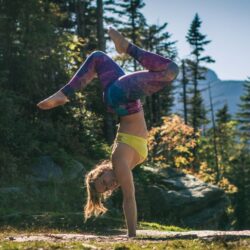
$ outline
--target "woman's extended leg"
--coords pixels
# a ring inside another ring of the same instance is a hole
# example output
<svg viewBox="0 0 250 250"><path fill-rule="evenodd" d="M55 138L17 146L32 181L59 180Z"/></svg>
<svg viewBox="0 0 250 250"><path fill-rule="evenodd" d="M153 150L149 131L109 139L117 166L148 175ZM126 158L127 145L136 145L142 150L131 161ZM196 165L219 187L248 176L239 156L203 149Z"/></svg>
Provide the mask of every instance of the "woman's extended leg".
<svg viewBox="0 0 250 250"><path fill-rule="evenodd" d="M142 97L146 95L151 95L159 91L172 82L177 77L178 73L178 67L172 60L168 59L156 54L146 51L130 43L118 32L116 30L110 29L109 33L117 48L118 48L118 52L125 52L137 60L141 65L147 69L147 71L140 71L120 77L114 84L112 84L109 90L109 96L111 100L108 100L112 106L116 106L122 103L133 101ZM117 98L117 95L113 94L118 92L119 89L122 94Z"/></svg>
<svg viewBox="0 0 250 250"><path fill-rule="evenodd" d="M117 80L117 79L125 74L123 70L108 56L103 52L99 51L95 51L87 58L76 73L72 78L66 85L53 95L44 100L37 105L43 109L50 109L63 104L68 101L74 92L82 90L96 75L101 82L104 91L108 85Z"/></svg>

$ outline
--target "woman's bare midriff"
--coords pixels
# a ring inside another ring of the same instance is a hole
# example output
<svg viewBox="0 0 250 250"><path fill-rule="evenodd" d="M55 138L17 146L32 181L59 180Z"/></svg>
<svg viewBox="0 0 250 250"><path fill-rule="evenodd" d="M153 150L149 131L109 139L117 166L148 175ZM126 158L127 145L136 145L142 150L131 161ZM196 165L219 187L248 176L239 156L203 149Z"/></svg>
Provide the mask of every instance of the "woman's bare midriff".
<svg viewBox="0 0 250 250"><path fill-rule="evenodd" d="M121 117L120 120L120 124L118 130L118 132L128 133L129 134L145 138L146 140L148 136L148 132L144 116L144 114L143 110L142 110L137 113L126 116Z"/></svg>

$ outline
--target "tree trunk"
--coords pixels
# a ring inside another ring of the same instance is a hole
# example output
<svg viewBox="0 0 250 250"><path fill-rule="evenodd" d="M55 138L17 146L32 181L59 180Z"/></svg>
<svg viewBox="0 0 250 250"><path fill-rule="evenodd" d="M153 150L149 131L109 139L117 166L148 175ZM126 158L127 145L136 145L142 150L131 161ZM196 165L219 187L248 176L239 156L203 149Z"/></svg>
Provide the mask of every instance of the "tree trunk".
<svg viewBox="0 0 250 250"><path fill-rule="evenodd" d="M211 112L212 119L213 133L213 142L214 150L215 164L216 178L216 182L218 183L220 179L220 172L218 160L218 154L216 138L216 128L214 114L214 109L212 99L212 97L210 83L209 81L209 96Z"/></svg>
<svg viewBox="0 0 250 250"><path fill-rule="evenodd" d="M77 3L75 4L76 12L77 31L77 34L82 37L85 37L86 35L86 30L85 28L86 24L85 17L86 5L84 0L77 0Z"/></svg>
<svg viewBox="0 0 250 250"><path fill-rule="evenodd" d="M183 94L183 100L184 116L184 120L186 125L188 123L187 112L187 93L186 86L188 81L186 77L186 68L184 60L182 60L182 78Z"/></svg>
<svg viewBox="0 0 250 250"><path fill-rule="evenodd" d="M136 9L134 8L137 8L133 5L133 1L131 1L131 8L132 14L131 18L132 34L132 40L133 44L136 44L136 34L135 30L136 28L135 22L136 14L135 16ZM138 70L137 69L137 63L135 59L133 59L134 71Z"/></svg>
<svg viewBox="0 0 250 250"><path fill-rule="evenodd" d="M106 45L104 36L103 17L103 1L101 0L97 0L97 31L98 45L98 49L102 51L105 51L106 49ZM114 120L111 114L105 112L104 116L104 120L103 133L108 144L110 145L113 143L115 136L115 131Z"/></svg>

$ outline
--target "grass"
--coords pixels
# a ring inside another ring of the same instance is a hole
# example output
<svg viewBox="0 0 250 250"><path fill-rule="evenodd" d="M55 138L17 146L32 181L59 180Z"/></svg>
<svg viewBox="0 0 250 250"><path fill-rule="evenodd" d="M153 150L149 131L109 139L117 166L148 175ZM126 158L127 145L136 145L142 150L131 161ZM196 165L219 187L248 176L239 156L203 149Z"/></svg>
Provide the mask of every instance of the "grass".
<svg viewBox="0 0 250 250"><path fill-rule="evenodd" d="M92 249L115 250L152 250L161 250L166 249L170 250L175 249L187 249L198 250L202 249L211 250L209 249L216 250L230 249L235 250L245 250L249 249L250 245L250 239L248 240L241 240L234 242L206 242L199 240L175 240L159 242L153 242L145 241L141 240L137 241L134 240L123 243L119 242L105 242L103 243L95 241L79 242L44 242L40 241L34 242L23 242L19 243L15 242L0 242L0 250L26 250L37 249L41 250L46 249L81 249L88 250Z"/></svg>
<svg viewBox="0 0 250 250"><path fill-rule="evenodd" d="M84 250L91 250L95 249L104 250L161 250L165 249L172 250L182 249L199 250L221 250L226 249L245 250L250 249L250 239L240 239L236 241L226 241L222 239L220 240L208 241L197 239L164 239L161 237L157 237L140 236L134 239L118 238L114 237L110 238L90 240L90 239L82 241L77 240L73 241L68 240L67 242L57 241L40 241L18 242L13 241L10 237L15 237L23 235L36 235L39 233L83 233L84 231L71 229L38 227L27 227L23 229L9 226L0 229L0 250L28 250L37 249L41 250L70 249L75 250L79 249ZM108 235L107 228L108 223L112 223L114 227L123 225L121 220L106 216L98 219L99 223L96 228L97 229L97 234ZM146 222L139 222L139 229L176 231L180 232L183 231L187 231L187 229L183 229L178 227L162 225L158 223ZM56 218L61 218L57 213ZM49 218L45 216L47 220ZM120 229L125 227L119 227ZM126 232L124 230L122 234ZM92 226L94 225L92 221Z"/></svg>
<svg viewBox="0 0 250 250"><path fill-rule="evenodd" d="M108 235L125 234L125 225L121 215L108 214L97 219L92 219L84 224L82 213L71 213L47 212L33 215L21 213L15 213L11 215L0 217L0 250L28 250L37 249L41 250L54 249L81 249L126 250L138 250L144 249L157 250L170 249L187 249L198 250L202 249L207 250L211 249L216 250L230 249L241 250L250 249L250 239L242 239L235 241L225 241L221 240L211 241L207 241L196 239L165 239L162 237L157 237L140 236L134 239L128 239L106 238L102 243L100 239L79 241L79 240L63 242L61 240L56 242L44 241L15 242L9 238L24 235L36 235L39 233L47 234L54 233L79 233L84 234L84 232L99 235ZM166 225L158 223L142 221L138 223L138 229L181 232L191 230L170 225Z"/></svg>
<svg viewBox="0 0 250 250"><path fill-rule="evenodd" d="M171 226L163 225L158 223L152 222L139 222L139 229L151 230L166 231L170 231L181 232L188 231L188 229L182 228L175 226L169 225Z"/></svg>
<svg viewBox="0 0 250 250"><path fill-rule="evenodd" d="M94 232L98 233L98 231L102 232L104 227L112 229L123 228L124 226L124 221L120 219L115 218L108 216L103 216L96 219L95 218L89 219L85 224L82 213L71 213L49 212L42 212L44 213L33 214L33 215L29 214L21 213L14 214L7 216L0 217L0 225L4 225L10 228L15 228L19 230L25 230L29 229L36 230L44 229L56 231L58 230L60 231L62 230L66 232L87 231Z"/></svg>
<svg viewBox="0 0 250 250"><path fill-rule="evenodd" d="M97 234L103 234L103 228L105 228L106 235L107 234L126 228L124 219L122 219L122 214L117 218L111 214L102 216L97 218L98 219L93 218L84 223L82 213L67 213L51 212L42 213L33 215L23 213L19 213L13 214L9 216L0 217L0 224L8 226L10 228L15 228L19 230L33 230L31 231L47 230L55 232L59 231L70 232L80 232L84 231L93 232ZM143 221L138 223L138 229L154 230L165 231L178 231L176 232L188 231L188 229L184 229L179 227L170 225L166 225L154 222L145 222Z"/></svg>

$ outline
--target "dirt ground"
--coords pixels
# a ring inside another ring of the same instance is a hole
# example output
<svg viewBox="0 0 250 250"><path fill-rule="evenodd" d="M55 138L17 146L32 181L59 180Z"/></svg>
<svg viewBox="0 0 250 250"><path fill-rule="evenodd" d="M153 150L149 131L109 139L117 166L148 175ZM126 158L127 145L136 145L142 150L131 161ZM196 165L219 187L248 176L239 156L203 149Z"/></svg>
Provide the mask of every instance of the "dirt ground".
<svg viewBox="0 0 250 250"><path fill-rule="evenodd" d="M225 241L232 241L241 239L246 238L250 238L250 230L240 231L198 231L176 232L165 231L149 230L137 230L137 237L133 238L127 238L124 234L104 236L100 235L88 234L83 233L79 234L67 233L69 234L57 233L52 233L28 234L9 235L4 240L17 242L38 241L64 242L77 241L90 241L111 242L121 242L141 240L159 241L179 239L199 239L206 240L210 241L223 239Z"/></svg>

